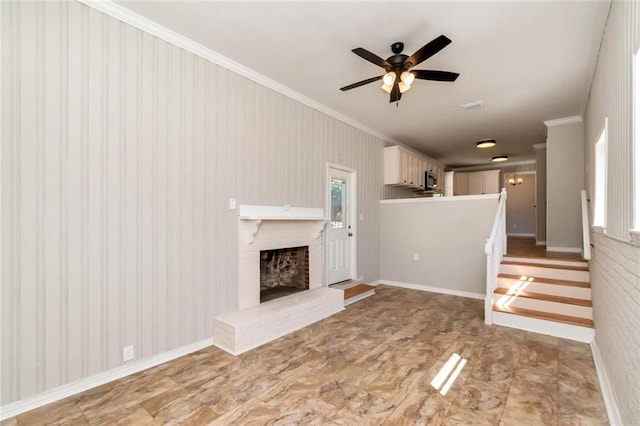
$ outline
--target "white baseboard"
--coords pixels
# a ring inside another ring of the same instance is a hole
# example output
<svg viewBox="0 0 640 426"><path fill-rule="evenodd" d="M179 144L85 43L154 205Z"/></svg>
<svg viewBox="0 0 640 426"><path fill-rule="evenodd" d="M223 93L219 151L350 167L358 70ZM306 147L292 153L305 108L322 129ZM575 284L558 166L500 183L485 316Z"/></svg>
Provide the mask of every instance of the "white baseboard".
<svg viewBox="0 0 640 426"><path fill-rule="evenodd" d="M445 294L475 299L484 300L486 295L480 293L476 293L444 288L435 287L424 285L411 283L407 283L387 280L378 280L372 285L378 285L380 284L422 291L436 293Z"/></svg>
<svg viewBox="0 0 640 426"><path fill-rule="evenodd" d="M602 394L606 409L610 425L614 426L623 425L622 421L608 376L603 362L603 358L595 339L590 344Z"/></svg>
<svg viewBox="0 0 640 426"><path fill-rule="evenodd" d="M540 241L536 240L536 246L546 245L546 241Z"/></svg>
<svg viewBox="0 0 640 426"><path fill-rule="evenodd" d="M546 251L562 252L575 253L581 253L582 249L581 247L577 248L573 247L567 247L551 246L547 246Z"/></svg>
<svg viewBox="0 0 640 426"><path fill-rule="evenodd" d="M535 234L529 233L507 233L507 236L510 237L520 237L535 238Z"/></svg>
<svg viewBox="0 0 640 426"><path fill-rule="evenodd" d="M213 345L213 337L197 342L156 355L146 359L128 363L119 367L82 379L73 382L5 405L0 407L0 421L40 407L107 383L153 367Z"/></svg>

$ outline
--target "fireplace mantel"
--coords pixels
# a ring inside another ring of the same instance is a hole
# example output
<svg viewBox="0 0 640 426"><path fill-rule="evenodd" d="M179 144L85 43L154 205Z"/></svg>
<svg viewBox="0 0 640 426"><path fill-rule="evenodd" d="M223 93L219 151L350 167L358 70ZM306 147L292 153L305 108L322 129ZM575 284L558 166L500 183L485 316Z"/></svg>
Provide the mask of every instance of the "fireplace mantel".
<svg viewBox="0 0 640 426"><path fill-rule="evenodd" d="M319 238L320 234L329 218L324 216L324 212L322 208L314 208L292 207L288 205L280 206L239 205L239 219L241 224L240 231L245 243L250 245L254 240L256 235L263 221L307 221L312 223L309 229L315 239Z"/></svg>

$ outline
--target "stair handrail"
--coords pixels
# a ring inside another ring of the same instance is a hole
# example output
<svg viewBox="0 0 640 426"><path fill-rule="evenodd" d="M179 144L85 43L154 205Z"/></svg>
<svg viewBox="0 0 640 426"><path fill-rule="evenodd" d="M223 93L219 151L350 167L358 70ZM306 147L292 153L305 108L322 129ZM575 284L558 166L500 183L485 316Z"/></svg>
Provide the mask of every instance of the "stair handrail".
<svg viewBox="0 0 640 426"><path fill-rule="evenodd" d="M591 259L589 223L588 210L588 204L587 191L583 189L581 192L581 200L582 220L583 242L583 247L582 256L586 261Z"/></svg>
<svg viewBox="0 0 640 426"><path fill-rule="evenodd" d="M506 203L507 195L506 188L502 188L498 202L498 206L489 237L486 241L484 249L486 256L486 284L485 307L485 324L492 324L493 293L497 285L497 276L499 271L500 265L507 248L506 227Z"/></svg>

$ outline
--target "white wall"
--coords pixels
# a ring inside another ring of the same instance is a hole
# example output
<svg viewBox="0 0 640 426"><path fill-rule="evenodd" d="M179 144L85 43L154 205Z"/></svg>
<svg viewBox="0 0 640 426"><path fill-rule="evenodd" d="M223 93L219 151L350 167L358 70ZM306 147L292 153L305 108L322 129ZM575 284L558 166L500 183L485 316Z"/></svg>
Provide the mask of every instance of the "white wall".
<svg viewBox="0 0 640 426"><path fill-rule="evenodd" d="M565 249L582 249L582 241L580 192L583 188L584 174L583 123L582 121L565 124L548 126L546 173L547 171L547 228L546 237L548 250L561 251Z"/></svg>
<svg viewBox="0 0 640 426"><path fill-rule="evenodd" d="M484 243L489 236L498 205L498 194L491 195L446 197L406 200L385 200L380 202L380 272L381 282L392 281L423 287L434 287L446 290L484 295L486 286L486 257L484 253ZM419 261L413 260L414 254L418 254Z"/></svg>
<svg viewBox="0 0 640 426"><path fill-rule="evenodd" d="M212 336L212 318L237 307L238 245L237 211L228 209L229 198L236 198L239 204L289 205L304 207L325 207L326 162L340 163L355 169L358 175L358 209L365 219L358 222L358 275L369 281L378 279L379 239L378 201L382 198L382 141L190 53L76 2L0 2L2 69L2 141L1 376L0 401L3 405L122 365L122 347L133 343L138 361Z"/></svg>
<svg viewBox="0 0 640 426"><path fill-rule="evenodd" d="M547 211L547 205L546 184L547 180L546 161L546 144L538 144L534 146L536 154L536 243L541 244L546 243Z"/></svg>
<svg viewBox="0 0 640 426"><path fill-rule="evenodd" d="M605 32L585 116L585 135L584 144L589 170L593 171L593 158L594 144L601 132L605 117L608 117L607 218L606 235L600 231L592 232L593 250L590 265L594 309L595 339L620 412L622 424L637 424L640 417L640 370L636 367L640 360L640 246L630 243L629 230L632 226L632 189L633 175L632 160L633 156L632 135L632 54L640 43L640 4L636 2L613 1ZM593 194L593 173L587 173L585 181L589 192Z"/></svg>

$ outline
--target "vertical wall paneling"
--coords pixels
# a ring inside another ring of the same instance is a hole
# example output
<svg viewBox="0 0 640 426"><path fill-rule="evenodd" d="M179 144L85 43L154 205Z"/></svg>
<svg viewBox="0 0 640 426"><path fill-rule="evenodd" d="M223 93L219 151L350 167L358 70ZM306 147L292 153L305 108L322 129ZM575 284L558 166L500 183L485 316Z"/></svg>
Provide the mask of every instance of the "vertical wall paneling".
<svg viewBox="0 0 640 426"><path fill-rule="evenodd" d="M213 317L237 308L238 247L237 210L229 209L229 198L236 198L238 204L289 205L304 207L324 207L327 194L326 162L342 164L357 171L357 208L365 220L358 220L358 275L367 280L378 280L378 202L383 193L382 176L383 141L166 42L76 2L7 2L0 2L2 71L2 175L1 328L1 402L2 406L123 365L122 346L134 345L136 361L211 337Z"/></svg>
<svg viewBox="0 0 640 426"><path fill-rule="evenodd" d="M597 346L612 389L620 416L619 424L634 424L640 416L640 408L637 403L640 398L640 390L637 385L640 380L637 370L628 366L637 364L640 345L640 338L637 331L640 327L640 279L638 264L640 248L629 243L629 230L632 226L633 145L632 100L632 64L633 50L640 40L640 7L639 2L613 1L604 34L585 116L585 158L591 172L586 174L586 185L593 194L594 183L593 178L594 144L602 129L606 116L608 120L608 141L606 234L598 231L593 233L594 248L590 264Z"/></svg>

